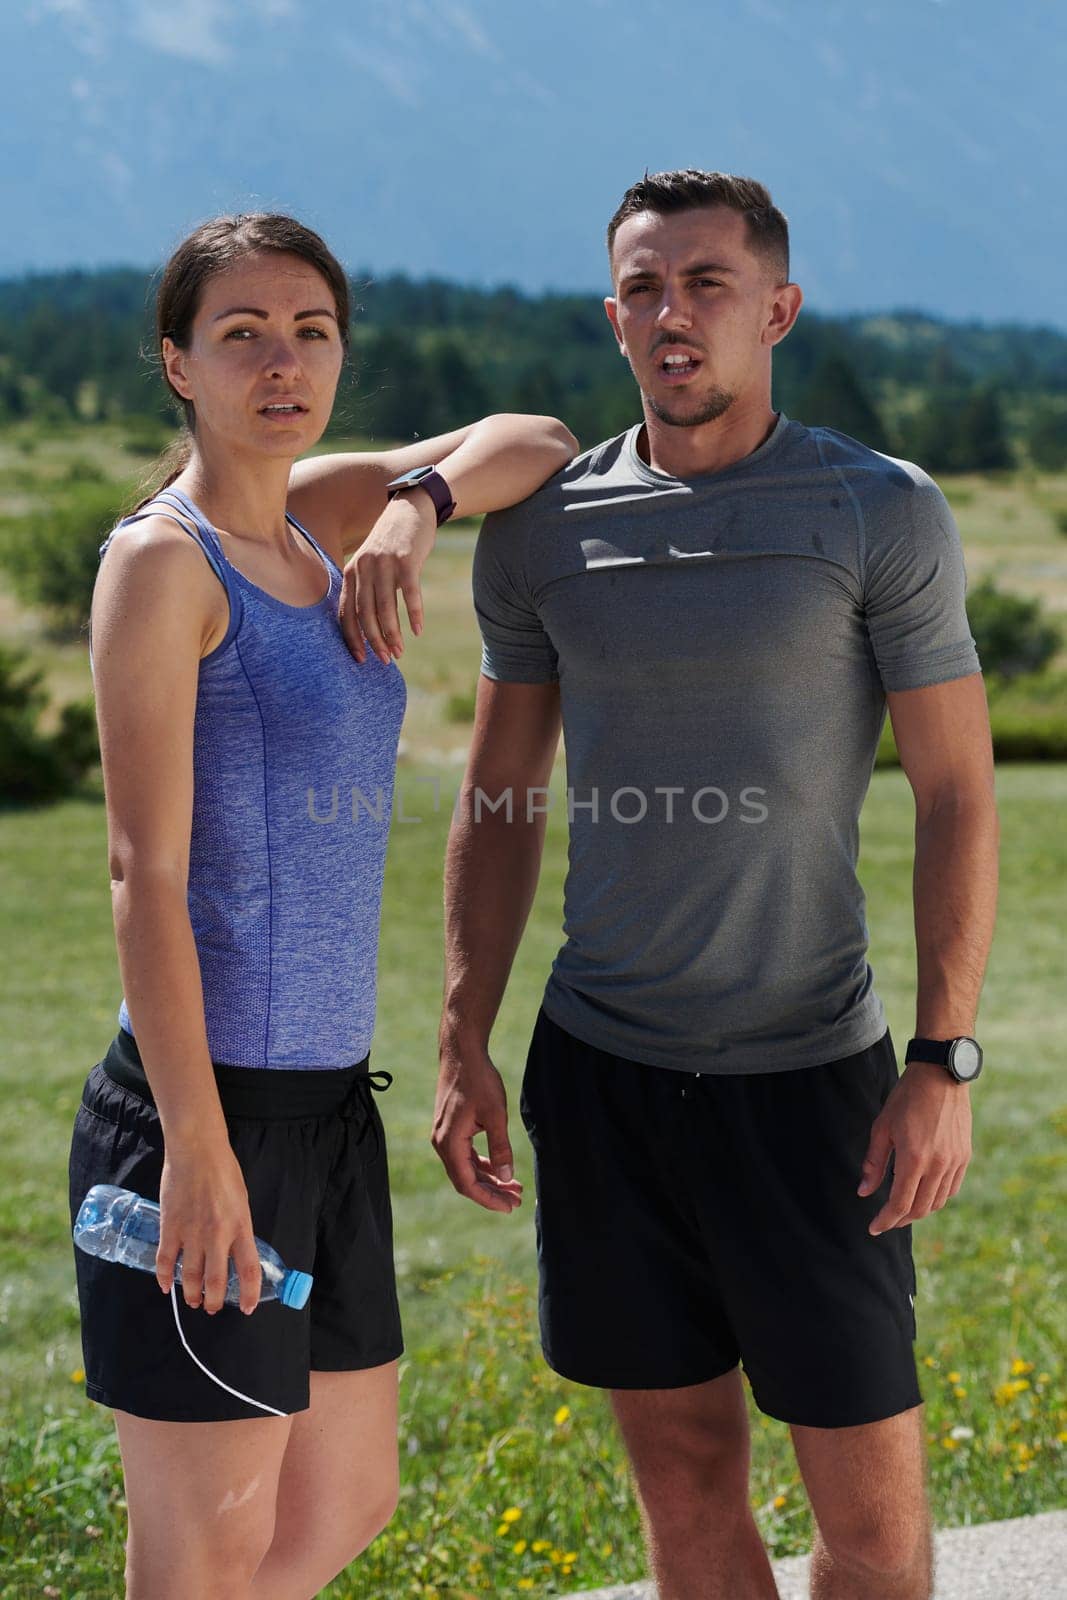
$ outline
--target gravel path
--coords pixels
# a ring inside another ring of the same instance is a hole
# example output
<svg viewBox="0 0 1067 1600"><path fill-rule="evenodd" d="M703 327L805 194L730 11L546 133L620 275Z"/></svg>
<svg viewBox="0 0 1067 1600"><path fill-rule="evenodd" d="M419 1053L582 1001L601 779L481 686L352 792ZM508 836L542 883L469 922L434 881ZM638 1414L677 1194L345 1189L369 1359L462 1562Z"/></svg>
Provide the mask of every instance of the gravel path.
<svg viewBox="0 0 1067 1600"><path fill-rule="evenodd" d="M1028 1517L936 1532L935 1539L937 1573L934 1600L1067 1600L1067 1511L1054 1511ZM791 1557L773 1564L781 1600L808 1600L807 1576L809 1556ZM652 1585L646 1582L584 1592L567 1600L656 1600Z"/></svg>

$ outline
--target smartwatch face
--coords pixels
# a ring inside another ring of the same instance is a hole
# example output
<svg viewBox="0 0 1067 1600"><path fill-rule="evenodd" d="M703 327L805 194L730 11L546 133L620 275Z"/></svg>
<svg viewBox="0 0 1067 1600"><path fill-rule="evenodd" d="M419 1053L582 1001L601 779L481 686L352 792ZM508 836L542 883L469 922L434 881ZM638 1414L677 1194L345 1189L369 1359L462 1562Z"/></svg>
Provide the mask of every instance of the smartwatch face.
<svg viewBox="0 0 1067 1600"><path fill-rule="evenodd" d="M411 487L418 484L435 470L431 465L413 469L394 480L390 487Z"/></svg>
<svg viewBox="0 0 1067 1600"><path fill-rule="evenodd" d="M961 1038L954 1043L951 1056L951 1064L960 1078L967 1080L976 1077L980 1069L982 1061L982 1052L976 1041L969 1038Z"/></svg>

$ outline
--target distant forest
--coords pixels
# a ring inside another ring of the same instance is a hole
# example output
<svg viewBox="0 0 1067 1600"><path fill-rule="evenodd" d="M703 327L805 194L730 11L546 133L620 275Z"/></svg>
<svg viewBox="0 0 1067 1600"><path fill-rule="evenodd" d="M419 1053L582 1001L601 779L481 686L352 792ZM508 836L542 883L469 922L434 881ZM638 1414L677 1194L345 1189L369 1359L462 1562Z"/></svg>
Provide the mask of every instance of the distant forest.
<svg viewBox="0 0 1067 1600"><path fill-rule="evenodd" d="M375 280L369 273L353 279L352 351L329 432L389 441L426 437L494 410L542 411L562 416L586 447L628 426L639 414L636 391L595 296L553 293L531 296L509 287L488 290L396 275ZM947 322L914 312L829 317L804 308L795 328L775 353L775 406L806 422L835 427L882 451L919 461L931 471L991 470L1029 464L1048 470L1067 468L1067 334L1049 328ZM152 322L153 275L133 268L41 274L0 282L0 423L25 419L135 420L148 444L175 419L155 364Z"/></svg>

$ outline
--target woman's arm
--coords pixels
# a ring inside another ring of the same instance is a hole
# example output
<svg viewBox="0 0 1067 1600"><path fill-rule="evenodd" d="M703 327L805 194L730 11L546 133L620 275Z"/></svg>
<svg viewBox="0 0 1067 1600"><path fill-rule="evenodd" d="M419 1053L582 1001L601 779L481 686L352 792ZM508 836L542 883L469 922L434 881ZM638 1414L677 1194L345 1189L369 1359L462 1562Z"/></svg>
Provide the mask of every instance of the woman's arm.
<svg viewBox="0 0 1067 1600"><path fill-rule="evenodd" d="M527 497L574 456L579 443L561 421L551 417L499 413L443 435L385 452L324 454L297 462L291 472L288 509L320 538L320 530L347 557L361 546L387 505L386 486L391 479L422 465L435 465L441 470L456 501L455 517L477 515L507 506Z"/></svg>
<svg viewBox="0 0 1067 1600"><path fill-rule="evenodd" d="M231 1254L241 1276L241 1307L250 1312L258 1303L260 1275L243 1175L232 1150L210 1059L200 969L187 904L193 789L193 734L199 662L218 604L218 582L191 538L166 518L150 517L117 533L99 568L92 604L93 670L106 798L113 914L121 978L139 1049L159 1113L165 1145L161 1197L161 1235L156 1272L161 1289L169 1293L179 1249L183 1254L183 1293L188 1305L198 1305L203 1283L205 1310L221 1308Z"/></svg>
<svg viewBox="0 0 1067 1600"><path fill-rule="evenodd" d="M416 489L388 502L386 486L391 479L420 465L438 466L456 502L455 516L477 515L511 505L527 497L571 460L578 449L578 441L558 418L499 413L446 435L384 453L324 455L294 464L287 508L325 544L340 565L347 556L340 606L341 628L352 655L361 663L365 658L364 638L384 663L403 651L396 597L402 591L413 631L421 632L423 615L419 574L436 538L436 520L429 494Z"/></svg>

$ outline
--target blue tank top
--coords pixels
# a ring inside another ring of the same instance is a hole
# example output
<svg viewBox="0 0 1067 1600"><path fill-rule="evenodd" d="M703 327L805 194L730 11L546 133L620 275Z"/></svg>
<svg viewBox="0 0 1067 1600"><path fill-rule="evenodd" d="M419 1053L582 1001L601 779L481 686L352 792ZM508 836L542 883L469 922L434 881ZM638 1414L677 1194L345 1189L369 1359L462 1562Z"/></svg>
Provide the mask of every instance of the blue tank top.
<svg viewBox="0 0 1067 1600"><path fill-rule="evenodd" d="M342 572L300 523L286 516L320 556L330 580L326 596L310 606L290 605L261 590L228 561L216 531L185 493L168 487L114 530L153 514L168 515L196 539L227 593L230 617L225 637L200 663L194 727L194 786L188 884L188 908L200 965L209 1048L213 1061L262 1068L337 1068L358 1062L369 1052L375 1017L380 903L399 734L407 689L395 661L385 665L369 650L362 666L349 653L337 618ZM134 1033L124 997L118 1015L120 1026ZM102 558L115 533L99 547Z"/></svg>

